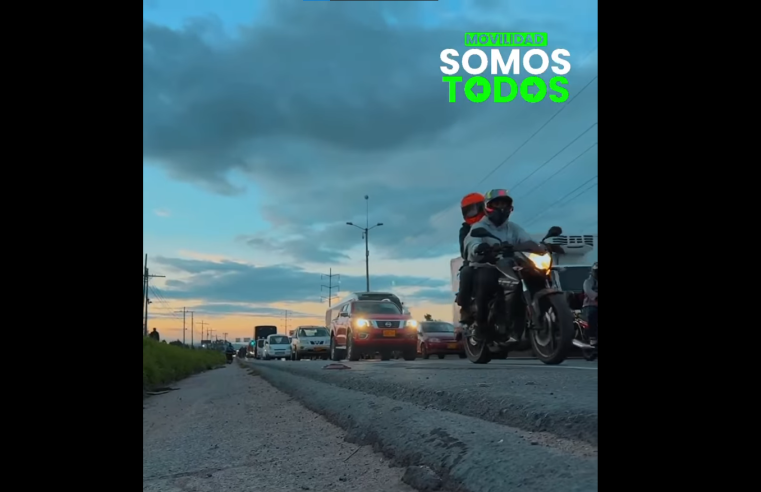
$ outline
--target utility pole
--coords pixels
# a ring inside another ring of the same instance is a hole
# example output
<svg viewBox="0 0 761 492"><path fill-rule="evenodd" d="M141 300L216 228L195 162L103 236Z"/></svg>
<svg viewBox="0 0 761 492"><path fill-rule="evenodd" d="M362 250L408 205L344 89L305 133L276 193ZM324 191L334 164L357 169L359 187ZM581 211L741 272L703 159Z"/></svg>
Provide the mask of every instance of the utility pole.
<svg viewBox="0 0 761 492"><path fill-rule="evenodd" d="M194 324L193 319L194 311L189 311L191 315L191 348L194 348Z"/></svg>
<svg viewBox="0 0 761 492"><path fill-rule="evenodd" d="M366 227L364 228L356 225L351 222L347 222L346 224L357 228L363 231L363 238L365 241L366 285L366 291L369 292L370 290L369 267L369 231L377 227L385 225L382 223L378 223L370 228L369 223L369 196L365 194L364 198L366 201Z"/></svg>
<svg viewBox="0 0 761 492"><path fill-rule="evenodd" d="M284 313L285 327L285 331L287 335L288 332L288 310L285 310Z"/></svg>
<svg viewBox="0 0 761 492"><path fill-rule="evenodd" d="M144 336L148 336L148 306L151 302L149 296L149 282L151 278L166 278L162 275L153 275L149 274L149 270L147 266L147 253L145 256L144 270L143 277L144 285L143 304L143 308Z"/></svg>
<svg viewBox="0 0 761 492"><path fill-rule="evenodd" d="M223 332L223 339L226 343L227 339L228 332Z"/></svg>
<svg viewBox="0 0 761 492"><path fill-rule="evenodd" d="M183 306L182 311L177 311L173 312L178 314L181 313L183 314L183 335L182 339L183 347L186 343L186 339L185 337L186 331L186 311L187 313L185 306L184 308Z"/></svg>
<svg viewBox="0 0 761 492"><path fill-rule="evenodd" d="M321 280L328 277L329 283L328 285L321 285L321 294L323 288L328 289L328 294L327 298L321 295L321 300L327 299L330 308L333 298L332 293L334 286L332 283L332 278L337 276L338 281L337 292L340 287L340 274L332 274L332 267L327 275L323 274L321 276Z"/></svg>
<svg viewBox="0 0 761 492"><path fill-rule="evenodd" d="M202 319L200 322L201 326L201 330L202 338L204 335L204 327L205 325L209 325L209 323L205 323ZM211 330L207 328L206 333L207 337L205 338L208 340L210 340Z"/></svg>

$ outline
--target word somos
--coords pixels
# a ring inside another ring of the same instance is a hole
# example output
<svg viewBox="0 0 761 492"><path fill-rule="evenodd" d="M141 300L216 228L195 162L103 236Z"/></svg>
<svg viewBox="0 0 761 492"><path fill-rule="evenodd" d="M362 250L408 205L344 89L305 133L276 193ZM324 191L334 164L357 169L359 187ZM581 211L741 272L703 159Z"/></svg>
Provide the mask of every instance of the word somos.
<svg viewBox="0 0 761 492"><path fill-rule="evenodd" d="M525 52L521 58L521 49L511 49L506 61L500 50L495 48L490 50L490 57L482 49L469 49L463 55L460 63L456 60L460 55L456 49L446 49L441 52L440 58L443 64L440 68L444 75L454 75L458 73L461 66L469 75L480 75L491 66L491 75L499 75L520 74L521 66L529 75L540 75L550 69L557 75L566 75L571 69L571 63L565 58L570 57L569 51L564 49L555 49L549 56L544 50L535 48ZM539 61L538 68L532 67L532 58ZM473 58L478 58L478 64L474 66Z"/></svg>

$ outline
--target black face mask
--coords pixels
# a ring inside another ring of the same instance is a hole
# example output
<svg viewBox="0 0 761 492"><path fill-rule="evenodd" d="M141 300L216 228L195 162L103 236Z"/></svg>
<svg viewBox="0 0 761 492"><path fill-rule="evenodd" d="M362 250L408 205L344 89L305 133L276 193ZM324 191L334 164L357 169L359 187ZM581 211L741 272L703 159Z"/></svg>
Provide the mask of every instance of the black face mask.
<svg viewBox="0 0 761 492"><path fill-rule="evenodd" d="M506 222L511 214L511 210L509 209L494 209L489 215L489 219L495 226L500 226Z"/></svg>

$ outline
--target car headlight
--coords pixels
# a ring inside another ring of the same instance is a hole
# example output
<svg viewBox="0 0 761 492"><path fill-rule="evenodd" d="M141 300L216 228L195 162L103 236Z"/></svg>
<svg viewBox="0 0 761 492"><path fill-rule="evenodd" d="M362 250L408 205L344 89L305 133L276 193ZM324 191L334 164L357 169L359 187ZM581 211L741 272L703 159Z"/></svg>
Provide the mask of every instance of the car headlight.
<svg viewBox="0 0 761 492"><path fill-rule="evenodd" d="M541 255L533 253L529 253L528 257L532 262L535 266L535 267L541 271L545 271L550 269L552 264L552 259L550 254L546 253Z"/></svg>
<svg viewBox="0 0 761 492"><path fill-rule="evenodd" d="M418 324L419 323L415 320L407 320L406 323L406 327L411 328L417 328Z"/></svg>
<svg viewBox="0 0 761 492"><path fill-rule="evenodd" d="M355 325L358 327L369 327L370 325L369 321L361 318L360 318L355 321Z"/></svg>

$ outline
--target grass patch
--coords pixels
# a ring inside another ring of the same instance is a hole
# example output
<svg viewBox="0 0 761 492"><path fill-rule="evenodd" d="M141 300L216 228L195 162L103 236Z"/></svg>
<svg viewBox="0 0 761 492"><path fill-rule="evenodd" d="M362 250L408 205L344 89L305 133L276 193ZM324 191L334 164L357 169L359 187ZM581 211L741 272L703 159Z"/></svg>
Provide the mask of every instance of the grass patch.
<svg viewBox="0 0 761 492"><path fill-rule="evenodd" d="M194 374L215 368L217 366L225 364L225 355L215 350L191 349L157 342L144 336L143 341L143 391L180 380Z"/></svg>

